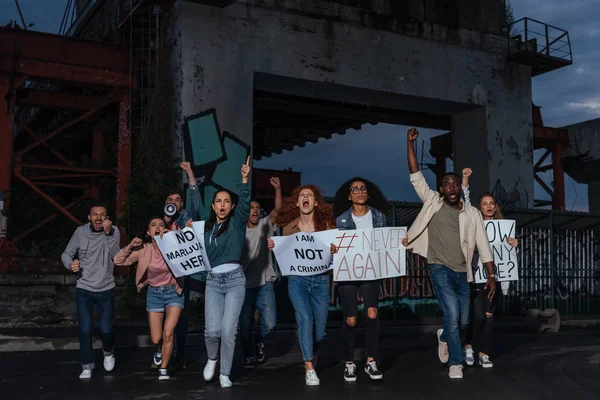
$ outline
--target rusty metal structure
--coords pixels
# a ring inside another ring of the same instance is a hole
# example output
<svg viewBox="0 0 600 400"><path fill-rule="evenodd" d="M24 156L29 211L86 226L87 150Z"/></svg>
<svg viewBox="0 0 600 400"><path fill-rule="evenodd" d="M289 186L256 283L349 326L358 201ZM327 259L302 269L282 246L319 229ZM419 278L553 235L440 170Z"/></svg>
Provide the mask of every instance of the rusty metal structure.
<svg viewBox="0 0 600 400"><path fill-rule="evenodd" d="M10 216L11 203L19 200L11 196L13 179L22 182L54 207L54 213L10 240L5 237L0 239L0 255L16 254L17 250L14 244L55 219L59 213L78 224L82 223L69 211L82 199L98 197L97 189L92 182L95 177L104 176L114 177L117 189L115 199L116 221L122 217L127 198L127 184L129 180L131 163L129 114L130 108L130 88L135 85L129 70L129 55L126 49L114 44L95 42L56 35L10 28L0 28L0 150L0 189L4 194L4 212ZM97 160L103 148L104 135L117 135L116 157L117 163L111 168L80 167L82 154L90 154ZM119 120L118 132L103 132L101 126L95 124L98 119L111 113ZM71 199L65 205L43 191L46 187L63 188ZM10 219L8 227L10 234L11 224Z"/></svg>

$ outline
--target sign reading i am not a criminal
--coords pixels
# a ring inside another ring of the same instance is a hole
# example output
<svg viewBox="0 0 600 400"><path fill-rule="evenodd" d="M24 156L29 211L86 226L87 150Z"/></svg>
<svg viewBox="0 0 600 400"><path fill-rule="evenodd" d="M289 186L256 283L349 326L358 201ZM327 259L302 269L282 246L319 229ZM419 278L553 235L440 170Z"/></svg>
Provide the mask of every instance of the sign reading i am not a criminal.
<svg viewBox="0 0 600 400"><path fill-rule="evenodd" d="M187 227L182 230L172 231L163 235L162 239L158 236L154 237L158 246L164 258L174 275L178 277L189 275L203 271L210 270L208 259L204 245L204 235L197 235L197 232L204 232L204 221L194 222L200 226L194 226L194 229Z"/></svg>
<svg viewBox="0 0 600 400"><path fill-rule="evenodd" d="M515 238L516 234L516 224L514 220L486 220L484 224L494 259L496 280L500 282L519 280L518 263L516 248L512 247L507 241L508 238ZM474 272L474 277L475 283L486 283L488 276L487 269L482 264L481 260L477 259L478 264Z"/></svg>
<svg viewBox="0 0 600 400"><path fill-rule="evenodd" d="M406 227L387 227L381 228L339 231L335 243L339 251L334 255L334 281L353 281L374 280L402 276L406 275L406 249L401 243L407 231Z"/></svg>
<svg viewBox="0 0 600 400"><path fill-rule="evenodd" d="M330 250L331 239L333 236L330 231L317 232L313 233L302 232L287 236L277 236L272 238L275 243L273 251L282 275L287 276L293 275L304 276L318 275L329 270L333 267L333 257Z"/></svg>

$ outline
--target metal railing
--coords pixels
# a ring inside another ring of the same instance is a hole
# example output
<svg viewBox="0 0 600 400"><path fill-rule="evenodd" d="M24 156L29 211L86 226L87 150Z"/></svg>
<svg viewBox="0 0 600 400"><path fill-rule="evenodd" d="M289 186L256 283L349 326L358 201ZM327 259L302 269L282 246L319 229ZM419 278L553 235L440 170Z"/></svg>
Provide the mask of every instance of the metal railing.
<svg viewBox="0 0 600 400"><path fill-rule="evenodd" d="M526 17L514 22L506 27L509 54L513 54L523 52L528 52L572 62L572 57L571 46L568 32L560 28Z"/></svg>

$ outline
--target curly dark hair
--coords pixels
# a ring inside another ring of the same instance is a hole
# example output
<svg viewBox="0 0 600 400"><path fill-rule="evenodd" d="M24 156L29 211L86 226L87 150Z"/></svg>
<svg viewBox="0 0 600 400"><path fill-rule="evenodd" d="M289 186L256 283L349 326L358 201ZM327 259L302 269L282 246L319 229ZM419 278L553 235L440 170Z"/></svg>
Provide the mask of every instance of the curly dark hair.
<svg viewBox="0 0 600 400"><path fill-rule="evenodd" d="M300 192L304 189L309 189L314 193L316 205L314 212L314 218L315 228L316 232L331 229L336 225L333 217L332 206L325 201L320 190L314 185L309 185L311 184L298 187L292 192L290 196L284 199L281 210L278 215L276 222L277 226L284 227L292 222L300 216L300 210L297 205Z"/></svg>
<svg viewBox="0 0 600 400"><path fill-rule="evenodd" d="M388 209L388 200L378 186L372 182L361 177L355 177L343 183L337 191L335 196L334 207L334 215L336 218L351 207L353 203L349 200L349 196L352 183L359 181L364 183L367 188L368 194L368 199L367 203L369 206L378 210L385 214Z"/></svg>

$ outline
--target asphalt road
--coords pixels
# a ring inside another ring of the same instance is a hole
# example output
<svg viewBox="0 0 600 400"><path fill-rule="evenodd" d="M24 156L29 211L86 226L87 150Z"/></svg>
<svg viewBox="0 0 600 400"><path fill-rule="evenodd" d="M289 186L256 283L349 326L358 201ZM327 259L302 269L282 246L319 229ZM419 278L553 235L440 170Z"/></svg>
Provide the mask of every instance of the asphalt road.
<svg viewBox="0 0 600 400"><path fill-rule="evenodd" d="M468 367L461 382L448 379L448 369L438 361L436 336L430 334L384 335L381 341L382 357L379 368L385 373L382 381L371 381L362 371L355 383L345 383L342 376L344 366L339 360L339 336L332 335L323 347L317 369L321 382L320 387L305 387L300 352L293 335L279 336L275 342L268 343L268 359L255 370L243 370L240 350L236 351L235 366L231 376L234 386L228 389L221 389L217 380L205 384L201 374L207 357L202 345L188 346L188 365L186 369L173 373L170 381L157 381L157 370L150 368L153 349L149 348L117 348L117 363L113 372L107 373L102 369L101 353L97 350L97 367L90 381L79 381L80 366L77 351L55 351L0 353L0 400L47 399L220 399L363 399L477 399L558 399L600 399L600 330L566 330L557 334L536 335L520 333L497 333L494 337L494 368L487 370L477 367Z"/></svg>

